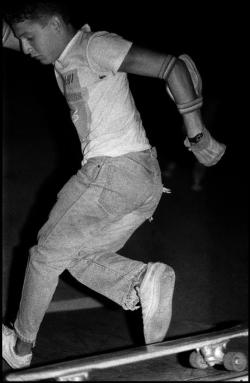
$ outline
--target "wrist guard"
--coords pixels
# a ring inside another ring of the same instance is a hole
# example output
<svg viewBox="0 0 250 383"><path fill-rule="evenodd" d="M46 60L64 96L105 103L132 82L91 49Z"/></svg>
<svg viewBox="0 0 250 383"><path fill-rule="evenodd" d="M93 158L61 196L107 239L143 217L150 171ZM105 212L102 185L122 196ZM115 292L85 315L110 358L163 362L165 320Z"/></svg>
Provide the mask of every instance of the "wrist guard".
<svg viewBox="0 0 250 383"><path fill-rule="evenodd" d="M192 152L200 163L207 167L215 165L221 158L224 154L226 149L225 145L215 140L210 134L204 126L201 138L197 143L190 141L187 136L183 144L188 148L188 150Z"/></svg>

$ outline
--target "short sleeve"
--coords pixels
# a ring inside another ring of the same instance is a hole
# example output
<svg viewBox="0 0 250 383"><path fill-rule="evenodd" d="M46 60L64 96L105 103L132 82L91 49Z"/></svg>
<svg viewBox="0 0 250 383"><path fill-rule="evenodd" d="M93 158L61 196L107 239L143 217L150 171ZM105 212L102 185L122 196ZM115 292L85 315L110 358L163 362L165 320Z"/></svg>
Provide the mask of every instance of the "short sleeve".
<svg viewBox="0 0 250 383"><path fill-rule="evenodd" d="M118 35L113 33L103 32L95 32L90 38L88 42L87 49L87 58L90 66L92 70L98 73L105 74L110 73L108 72L116 73L128 52L132 44L132 42L124 39Z"/></svg>

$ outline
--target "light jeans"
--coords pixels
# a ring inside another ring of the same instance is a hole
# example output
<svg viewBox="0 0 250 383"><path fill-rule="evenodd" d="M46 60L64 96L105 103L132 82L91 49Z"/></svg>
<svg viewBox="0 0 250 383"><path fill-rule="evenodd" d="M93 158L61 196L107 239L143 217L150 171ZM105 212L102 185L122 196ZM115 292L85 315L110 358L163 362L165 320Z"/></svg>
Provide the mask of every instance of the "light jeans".
<svg viewBox="0 0 250 383"><path fill-rule="evenodd" d="M147 267L145 263L126 258L116 253L127 241L133 233L144 221L152 216L158 204L162 194L163 188L155 147L146 151L131 153L118 157L97 157L89 159L85 165L68 181L59 193L57 201L50 213L48 220L38 233L38 244L30 249L30 256L26 271L21 300L14 327L21 340L35 344L38 330L50 303L58 283L59 276L66 268L79 281L91 289L105 296L120 305L126 310L135 310L139 300L135 288L138 284Z"/></svg>

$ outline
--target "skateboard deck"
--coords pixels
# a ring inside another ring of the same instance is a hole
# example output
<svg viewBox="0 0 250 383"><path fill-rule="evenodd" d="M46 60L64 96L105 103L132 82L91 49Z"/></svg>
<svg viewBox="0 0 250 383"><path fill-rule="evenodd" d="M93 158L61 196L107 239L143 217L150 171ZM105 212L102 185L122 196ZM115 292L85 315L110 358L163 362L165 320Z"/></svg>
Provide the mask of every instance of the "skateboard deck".
<svg viewBox="0 0 250 383"><path fill-rule="evenodd" d="M241 325L227 329L216 331L211 331L201 334L153 344L94 356L77 359L70 361L53 364L40 367L30 368L11 373L6 376L4 380L11 381L31 381L51 379L62 381L73 380L89 380L91 372L145 361L189 351L193 351L190 355L190 365L195 368L203 368L220 363L224 363L225 369L241 372L247 369L247 360L245 355L239 352L231 353L226 353L226 345L231 339L249 336L247 326Z"/></svg>

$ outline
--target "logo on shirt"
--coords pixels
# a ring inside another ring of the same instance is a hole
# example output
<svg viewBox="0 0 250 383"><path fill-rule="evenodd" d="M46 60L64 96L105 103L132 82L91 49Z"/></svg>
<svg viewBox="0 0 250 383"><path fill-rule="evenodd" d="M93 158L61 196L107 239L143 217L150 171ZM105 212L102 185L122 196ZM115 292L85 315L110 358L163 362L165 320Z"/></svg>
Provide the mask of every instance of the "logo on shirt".
<svg viewBox="0 0 250 383"><path fill-rule="evenodd" d="M63 74L62 75L64 87L64 94L70 108L71 119L74 124L76 128L81 142L84 142L89 133L89 126L91 118L91 114L88 106L87 101L89 97L87 89L80 86L79 76L76 68Z"/></svg>
<svg viewBox="0 0 250 383"><path fill-rule="evenodd" d="M74 80L74 73L71 73L64 76L64 82L65 86L69 86L69 85L73 84Z"/></svg>

